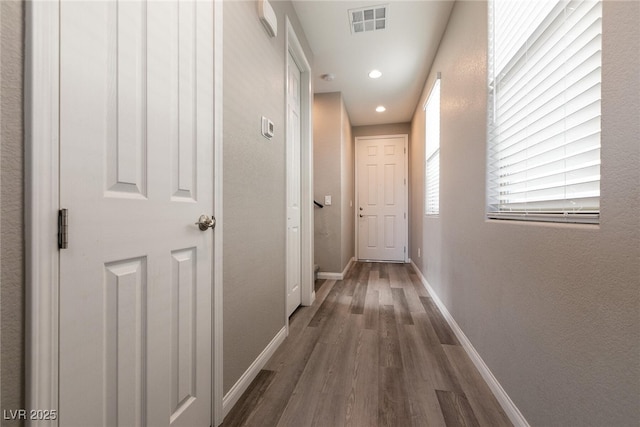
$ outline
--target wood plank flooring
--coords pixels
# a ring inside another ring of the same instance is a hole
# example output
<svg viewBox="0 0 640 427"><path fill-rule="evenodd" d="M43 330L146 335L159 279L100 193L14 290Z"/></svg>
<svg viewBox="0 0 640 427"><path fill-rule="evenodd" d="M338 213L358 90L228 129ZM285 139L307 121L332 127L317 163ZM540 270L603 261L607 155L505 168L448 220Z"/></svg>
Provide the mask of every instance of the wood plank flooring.
<svg viewBox="0 0 640 427"><path fill-rule="evenodd" d="M343 281L326 280L316 281L316 301L312 307L301 307L290 317L290 334L224 420L223 426L290 427L313 426L319 427L448 426L512 426L510 422L411 267L404 264L356 263Z"/></svg>

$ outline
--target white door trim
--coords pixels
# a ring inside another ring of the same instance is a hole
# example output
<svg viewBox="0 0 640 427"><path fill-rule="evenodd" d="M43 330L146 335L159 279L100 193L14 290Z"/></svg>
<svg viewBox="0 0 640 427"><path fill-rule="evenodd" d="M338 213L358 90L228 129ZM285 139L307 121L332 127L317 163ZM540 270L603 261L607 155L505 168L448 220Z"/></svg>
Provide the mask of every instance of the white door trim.
<svg viewBox="0 0 640 427"><path fill-rule="evenodd" d="M215 427L222 424L224 416L223 411L223 273L223 184L223 33L223 2L215 0L213 5L214 11L214 114L214 215L218 221L214 235L213 286L213 307L212 373L213 377L212 388L212 414L211 418Z"/></svg>
<svg viewBox="0 0 640 427"><path fill-rule="evenodd" d="M301 208L301 304L308 306L315 300L313 263L314 255L313 229L314 225L313 196L313 157L312 134L312 105L313 97L311 73L311 67L288 16L285 19L286 30L285 70L287 77L286 87L288 87L288 71L286 67L288 52L290 52L300 69L301 75L300 87L301 91L301 139L300 143L301 159L301 196L300 200ZM286 287L285 289L285 321L288 328L288 317L286 313ZM285 89L285 109L287 94ZM285 123L285 129L288 129L288 123Z"/></svg>
<svg viewBox="0 0 640 427"><path fill-rule="evenodd" d="M26 408L44 408L57 411L59 374L58 369L58 318L59 256L57 244L57 215L59 204L59 1L26 1L25 88L24 104L25 112L26 177L25 182L26 270ZM216 48L214 61L215 107L215 139L214 214L219 221L214 235L214 246L213 339L212 419L215 425L222 423L222 198L222 3L214 1L214 40ZM38 421L38 425L58 426L57 420Z"/></svg>
<svg viewBox="0 0 640 427"><path fill-rule="evenodd" d="M404 138L404 180L405 184L404 189L404 209L406 216L403 230L405 246L404 257L404 261L405 263L409 262L408 253L408 225L409 221L408 202L408 186L409 182L408 177L408 134L395 134L391 135L364 136L355 138L355 150L356 154L355 159L355 192L356 206L359 206L359 195L358 162L359 158L358 145L358 141L395 138ZM359 227L355 226L355 246L354 251L356 260L359 259L358 247L359 231ZM358 224L358 210L354 210L354 218L355 224Z"/></svg>

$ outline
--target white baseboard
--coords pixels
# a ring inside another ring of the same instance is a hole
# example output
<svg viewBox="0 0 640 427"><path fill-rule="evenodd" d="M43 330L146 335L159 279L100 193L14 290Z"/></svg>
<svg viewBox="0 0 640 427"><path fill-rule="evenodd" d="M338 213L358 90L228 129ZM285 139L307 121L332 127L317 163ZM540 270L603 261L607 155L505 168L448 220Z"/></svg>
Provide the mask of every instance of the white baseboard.
<svg viewBox="0 0 640 427"><path fill-rule="evenodd" d="M489 387L514 426L519 427L529 427L529 424L511 399L487 366L448 310L428 282L416 264L411 261L411 264L431 297L439 309L460 342L462 346Z"/></svg>
<svg viewBox="0 0 640 427"><path fill-rule="evenodd" d="M223 398L222 406L223 410L223 417L225 417L237 402L242 395L248 388L251 383L255 378L284 340L287 335L286 327L283 327L244 373Z"/></svg>
<svg viewBox="0 0 640 427"><path fill-rule="evenodd" d="M347 265L341 273L329 272L318 272L317 276L319 280L320 279L333 280L343 280L346 275L355 262L355 258L353 256L349 261Z"/></svg>

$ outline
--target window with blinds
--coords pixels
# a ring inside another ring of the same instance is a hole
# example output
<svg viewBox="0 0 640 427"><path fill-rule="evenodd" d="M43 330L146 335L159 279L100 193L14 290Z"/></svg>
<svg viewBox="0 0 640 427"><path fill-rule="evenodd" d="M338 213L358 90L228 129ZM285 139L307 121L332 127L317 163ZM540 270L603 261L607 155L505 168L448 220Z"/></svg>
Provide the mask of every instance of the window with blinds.
<svg viewBox="0 0 640 427"><path fill-rule="evenodd" d="M489 8L489 42L488 166L487 191L488 217L495 219L527 219L544 221L597 223L599 218L600 174L600 137L602 5L600 1L543 1L491 0Z"/></svg>
<svg viewBox="0 0 640 427"><path fill-rule="evenodd" d="M439 73L425 105L425 215L439 215L439 196L440 190L439 185L440 169L440 76Z"/></svg>

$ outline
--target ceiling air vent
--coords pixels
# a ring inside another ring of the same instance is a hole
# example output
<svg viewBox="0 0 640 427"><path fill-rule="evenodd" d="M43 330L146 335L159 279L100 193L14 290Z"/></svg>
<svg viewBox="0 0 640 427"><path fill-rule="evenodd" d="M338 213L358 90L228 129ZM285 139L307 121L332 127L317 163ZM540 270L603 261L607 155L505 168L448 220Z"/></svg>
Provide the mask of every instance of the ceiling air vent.
<svg viewBox="0 0 640 427"><path fill-rule="evenodd" d="M374 6L357 9L353 9L349 10L349 15L352 34L386 29L387 25L388 9L388 5L381 5L379 6Z"/></svg>

